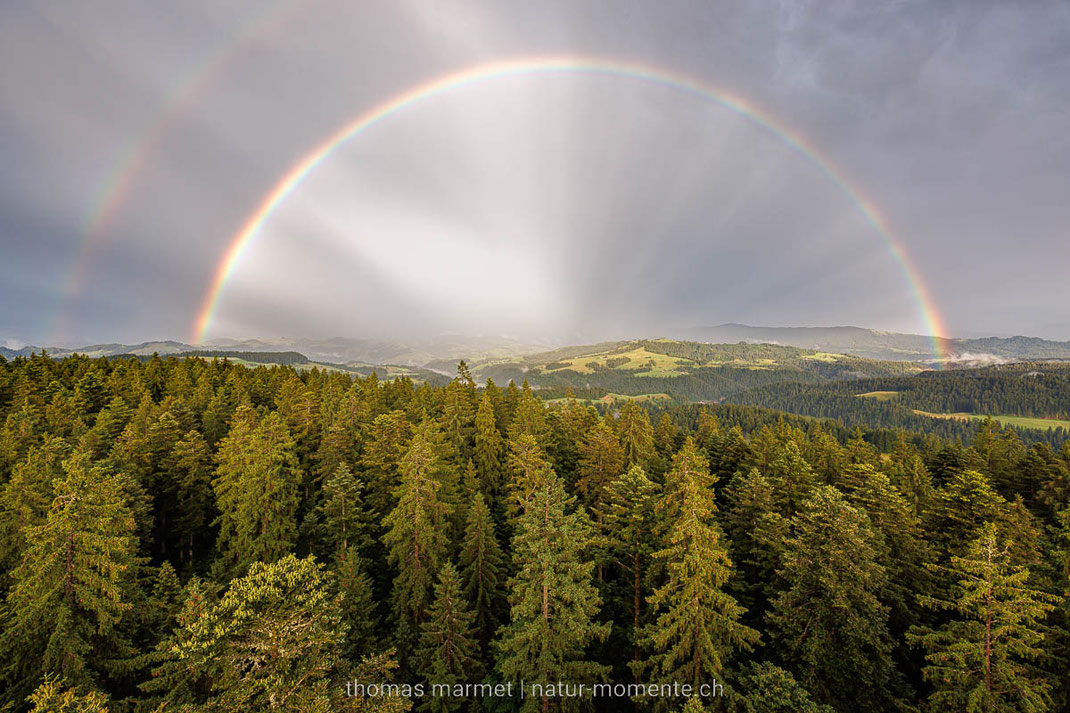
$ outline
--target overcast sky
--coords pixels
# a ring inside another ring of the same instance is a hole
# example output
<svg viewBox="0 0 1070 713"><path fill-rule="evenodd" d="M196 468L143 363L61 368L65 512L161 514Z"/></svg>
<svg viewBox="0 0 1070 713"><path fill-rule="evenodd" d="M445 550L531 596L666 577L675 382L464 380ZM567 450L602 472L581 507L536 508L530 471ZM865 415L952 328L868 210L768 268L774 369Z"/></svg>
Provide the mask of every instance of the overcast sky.
<svg viewBox="0 0 1070 713"><path fill-rule="evenodd" d="M369 108L452 72L500 61L561 54L652 67L691 77L751 102L804 140L889 220L953 336L1023 334L1070 340L1070 3L1033 1L771 2L489 2L281 0L277 2L44 1L0 4L0 343L66 344L192 337L196 319L227 246L276 183L316 144ZM810 158L769 129L707 98L633 77L567 71L510 75L471 83L409 105L343 144L316 168L265 221L224 288L209 336L400 336L454 332L573 339L658 335L677 327L733 321L764 325L855 325L911 332L928 330L907 272L846 191Z"/></svg>

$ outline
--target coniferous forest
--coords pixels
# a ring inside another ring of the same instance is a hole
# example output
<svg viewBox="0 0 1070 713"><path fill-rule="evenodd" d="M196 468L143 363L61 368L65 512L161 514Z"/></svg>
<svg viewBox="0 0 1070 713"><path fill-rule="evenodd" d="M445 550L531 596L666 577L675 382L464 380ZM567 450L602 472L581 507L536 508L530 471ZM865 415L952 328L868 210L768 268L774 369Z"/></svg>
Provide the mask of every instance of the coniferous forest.
<svg viewBox="0 0 1070 713"><path fill-rule="evenodd" d="M280 365L250 368L215 358L92 359L33 356L0 362L0 669L2 705L13 711L688 711L779 712L890 711L1061 711L1070 704L1070 445L1024 444L1013 431L986 420L967 442L886 430L880 438L810 419L758 417L759 409L665 408L653 414L634 402L600 411L571 398L545 404L527 384L476 384L464 363L445 387Z"/></svg>

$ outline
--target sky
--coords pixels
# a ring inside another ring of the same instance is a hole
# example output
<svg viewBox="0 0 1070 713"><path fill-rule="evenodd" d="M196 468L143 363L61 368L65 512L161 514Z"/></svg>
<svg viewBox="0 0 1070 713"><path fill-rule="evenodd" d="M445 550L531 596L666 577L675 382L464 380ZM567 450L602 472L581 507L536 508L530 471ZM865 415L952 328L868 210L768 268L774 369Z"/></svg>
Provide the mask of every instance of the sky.
<svg viewBox="0 0 1070 713"><path fill-rule="evenodd" d="M358 3L320 0L143 2L139 1L0 3L0 345L52 345L252 337L411 337L453 333L580 341L665 334L677 328L733 322L772 326L847 325L948 336L1027 335L1070 340L1070 1L674 2L364 0ZM230 250L275 189L330 135L392 101L399 106L330 150L266 212L214 292ZM421 94L418 88L465 71L477 79ZM493 73L507 62L527 69Z"/></svg>

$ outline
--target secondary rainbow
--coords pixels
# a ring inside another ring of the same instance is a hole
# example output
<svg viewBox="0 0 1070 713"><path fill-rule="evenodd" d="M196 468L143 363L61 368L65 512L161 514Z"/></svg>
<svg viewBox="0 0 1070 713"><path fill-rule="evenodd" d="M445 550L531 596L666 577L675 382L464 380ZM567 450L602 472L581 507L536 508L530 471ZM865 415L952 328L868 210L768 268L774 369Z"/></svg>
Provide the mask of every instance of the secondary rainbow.
<svg viewBox="0 0 1070 713"><path fill-rule="evenodd" d="M71 307L76 301L85 285L93 255L104 245L122 210L165 141L209 90L217 85L228 69L246 54L261 38L274 35L307 4L309 0L280 0L274 4L265 6L238 36L223 43L218 51L211 54L172 88L161 108L146 130L129 143L120 154L108 179L102 183L99 194L82 233L81 246L63 282L64 288L59 309L50 328L50 341L60 341L64 338Z"/></svg>
<svg viewBox="0 0 1070 713"><path fill-rule="evenodd" d="M810 160L853 201L862 215L884 239L890 252L900 265L913 291L919 312L930 335L933 355L938 365L945 359L943 343L946 333L943 321L919 271L887 219L832 161L807 139L746 99L686 75L632 62L590 57L552 56L492 62L463 69L416 86L365 111L341 127L298 160L265 197L231 240L215 272L192 329L192 342L202 344L212 326L216 311L227 282L263 225L283 201L327 158L339 147L362 132L407 108L442 94L468 85L514 76L542 74L585 74L615 77L663 85L704 98L739 113L777 136L786 144Z"/></svg>

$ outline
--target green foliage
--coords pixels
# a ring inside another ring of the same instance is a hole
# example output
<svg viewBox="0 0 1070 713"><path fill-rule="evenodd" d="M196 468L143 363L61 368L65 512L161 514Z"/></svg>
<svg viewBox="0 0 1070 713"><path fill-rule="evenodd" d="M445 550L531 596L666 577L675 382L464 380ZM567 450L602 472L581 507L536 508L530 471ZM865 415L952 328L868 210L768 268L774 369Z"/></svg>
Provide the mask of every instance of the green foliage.
<svg viewBox="0 0 1070 713"><path fill-rule="evenodd" d="M816 703L805 688L801 686L789 672L771 663L766 662L748 667L735 683L734 688L729 698L729 710L733 713L833 713L833 709L829 706Z"/></svg>
<svg viewBox="0 0 1070 713"><path fill-rule="evenodd" d="M633 660L639 660L640 655L638 641L642 616L646 576L653 550L651 533L655 524L654 509L659 487L648 478L644 470L638 465L633 464L627 471L608 484L604 500L606 538L611 552L617 564L626 575L631 595L632 630L630 634L634 647Z"/></svg>
<svg viewBox="0 0 1070 713"><path fill-rule="evenodd" d="M831 703L841 710L854 710L856 705L872 711L889 709L893 669L890 653L892 645L887 627L888 609L877 597L887 582L886 569L878 563L880 540L865 513L853 508L835 488L821 485L804 505L792 522L793 537L786 542L779 573L786 587L774 601L768 619L780 653L794 663L802 681L821 701Z"/></svg>
<svg viewBox="0 0 1070 713"><path fill-rule="evenodd" d="M587 659L586 648L593 640L604 640L611 625L595 621L602 602L592 582L593 563L583 561L582 554L592 535L590 522L582 511L574 509L575 499L565 493L562 482L551 469L545 469L539 475L517 523L517 532L513 539L514 558L518 571L510 582L511 621L501 632L499 669L505 677L541 686L563 681L588 682L606 677L609 667ZM533 697L525 698L523 710L533 710L549 704L550 696L543 696L542 701ZM577 699L562 698L554 702L556 707L566 709L579 705Z"/></svg>
<svg viewBox="0 0 1070 713"><path fill-rule="evenodd" d="M324 484L320 508L328 540L332 545L335 552L341 552L351 547L358 552L368 551L372 541L371 522L364 504L363 485L345 463L341 463Z"/></svg>
<svg viewBox="0 0 1070 713"><path fill-rule="evenodd" d="M759 639L759 632L738 622L745 611L724 589L734 570L714 517L716 510L708 464L690 437L674 459L657 512L662 522L662 547L654 555L664 566L667 573L665 581L649 598L655 618L639 643L650 653L638 668L654 682L700 684L721 677L727 661L735 652L751 650Z"/></svg>
<svg viewBox="0 0 1070 713"><path fill-rule="evenodd" d="M460 578L452 563L446 562L440 571L433 604L428 612L428 620L423 624L419 647L416 653L420 671L429 684L447 686L474 681L482 670L479 647L474 626L475 615L470 610L461 593ZM425 701L424 709L446 713L458 709L464 702L462 697L430 696Z"/></svg>
<svg viewBox="0 0 1070 713"><path fill-rule="evenodd" d="M1026 568L1013 564L1007 543L1000 541L996 526L988 522L963 555L951 557L951 566L935 568L945 571L957 582L949 599L921 597L922 605L951 613L951 619L937 629L917 628L910 633L910 640L927 651L924 673L934 688L929 700L933 711L964 711L968 713L1000 713L1014 711L1033 711L1039 713L1050 709L1050 682L1034 665L1044 654L1045 633L1044 620L1054 609L1058 598L1029 586L1030 573Z"/></svg>
<svg viewBox="0 0 1070 713"><path fill-rule="evenodd" d="M1058 433L1013 432L994 422L945 422L909 433L880 426L921 423L908 406L1016 405L1020 414L1067 401L1064 365L960 371L854 381L867 361L766 348L650 342L560 352L556 369L528 369L534 385L478 388L464 365L448 387L315 368L259 367L195 358L17 358L0 362L0 701L16 710L109 709L145 713L222 710L403 711L413 705L404 695L353 696L352 682L412 684L435 678L488 681L569 681L722 682L728 696L711 701L662 698L652 708L749 711L906 710L1062 710L1070 698L1066 672L1070 582L1070 447ZM721 393L787 379L795 380L772 389L823 415L847 414L848 425L737 404L598 401L600 383L680 393L716 388ZM546 698L552 709L632 709L633 701ZM479 378L513 369L524 360L475 366ZM507 709L520 701L462 701L459 708ZM562 372L588 369L572 398ZM984 633L990 620L989 686L983 684ZM991 561L978 555L979 538L994 529ZM905 387L887 401L856 396L871 391Z"/></svg>
<svg viewBox="0 0 1070 713"><path fill-rule="evenodd" d="M33 706L29 713L108 713L107 698L98 692L91 691L82 695L70 688L62 688L59 679L53 676L48 676L44 682L33 692L28 701Z"/></svg>
<svg viewBox="0 0 1070 713"><path fill-rule="evenodd" d="M221 443L217 457L219 464L213 486L220 515L216 520L220 527L218 545L220 552L217 568L222 576L234 576L244 572L252 562L272 562L284 556L293 548L297 538L296 515L298 500L298 474L293 442L284 423L277 413L271 413L258 423L252 411L246 407L237 414L234 427Z"/></svg>
<svg viewBox="0 0 1070 713"><path fill-rule="evenodd" d="M412 636L418 631L431 597L431 589L438 570L444 560L449 542L447 518L453 508L441 499L442 483L436 478L441 456L436 452L431 422L425 422L415 433L410 447L399 464L400 484L395 492L397 506L382 521L387 530L383 537L390 563L396 567L397 574L394 580L394 602L401 623Z"/></svg>
<svg viewBox="0 0 1070 713"><path fill-rule="evenodd" d="M491 637L501 620L501 612L504 601L503 588L505 561L490 514L481 493L475 492L469 505L465 533L460 552L460 577L463 584L463 594L475 609L475 623L484 651L488 647Z"/></svg>
<svg viewBox="0 0 1070 713"><path fill-rule="evenodd" d="M85 686L97 679L103 659L122 657L123 652L116 642L117 626L130 607L128 589L131 570L136 564L133 518L114 476L91 464L87 453L77 452L63 464L65 479L55 481L55 496L44 522L25 529L26 549L19 565L11 573L12 584L7 596L2 645L10 696L24 691L27 683L45 674L55 674L67 685Z"/></svg>
<svg viewBox="0 0 1070 713"><path fill-rule="evenodd" d="M187 623L185 633L172 649L173 655L186 666L211 680L211 692L205 703L207 710L247 710L330 711L330 681L338 663L338 651L345 635L338 611L338 597L331 594L327 579L320 565L310 558L298 559L290 554L271 564L254 563L245 576L235 580L219 602L206 608L200 617Z"/></svg>

